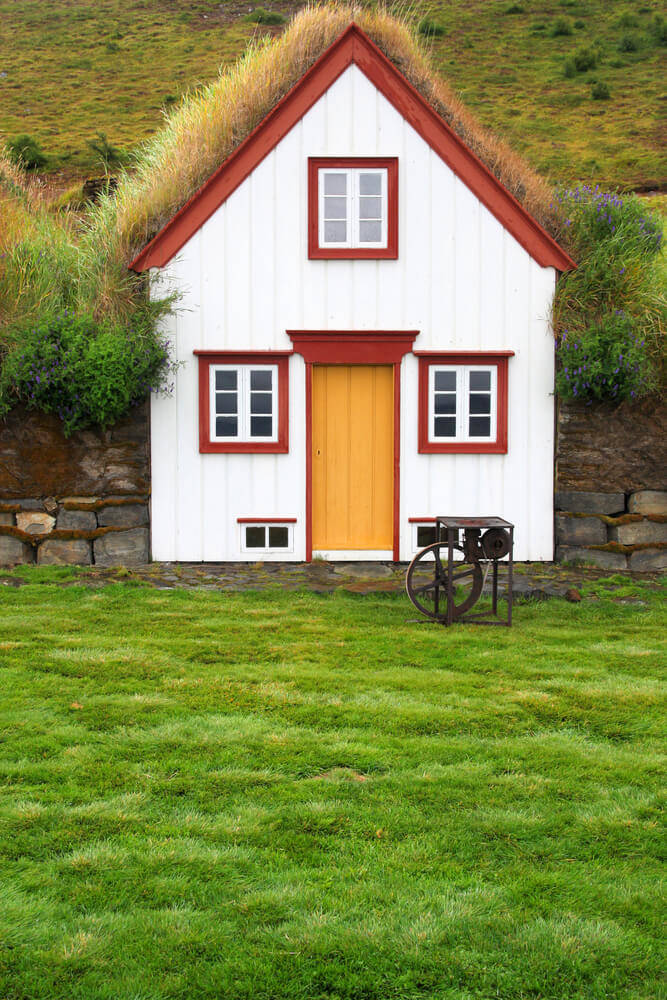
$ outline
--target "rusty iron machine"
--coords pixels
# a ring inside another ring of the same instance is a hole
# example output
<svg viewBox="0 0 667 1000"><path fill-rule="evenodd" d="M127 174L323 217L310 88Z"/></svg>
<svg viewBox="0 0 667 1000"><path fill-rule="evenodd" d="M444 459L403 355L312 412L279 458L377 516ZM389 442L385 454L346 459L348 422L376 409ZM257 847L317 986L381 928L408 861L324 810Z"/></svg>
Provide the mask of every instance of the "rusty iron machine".
<svg viewBox="0 0 667 1000"><path fill-rule="evenodd" d="M514 525L498 517L466 517L438 516L435 520L435 541L418 552L408 568L406 576L406 591L413 605L429 619L444 625L450 625L454 622L475 622L479 624L511 626L512 613L513 539ZM498 611L498 562L508 556L507 569L506 617L500 617ZM474 613L470 612L481 596L490 570L492 570L491 609Z"/></svg>

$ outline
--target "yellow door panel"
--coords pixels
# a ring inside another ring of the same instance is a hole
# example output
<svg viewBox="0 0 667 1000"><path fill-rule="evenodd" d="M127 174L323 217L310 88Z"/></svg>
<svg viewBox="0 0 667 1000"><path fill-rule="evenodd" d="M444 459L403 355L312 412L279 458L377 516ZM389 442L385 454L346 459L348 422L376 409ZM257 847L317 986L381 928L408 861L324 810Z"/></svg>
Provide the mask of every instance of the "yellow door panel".
<svg viewBox="0 0 667 1000"><path fill-rule="evenodd" d="M312 366L312 545L315 550L357 549L386 550L393 546L394 438L393 367L377 365L327 366Z"/></svg>

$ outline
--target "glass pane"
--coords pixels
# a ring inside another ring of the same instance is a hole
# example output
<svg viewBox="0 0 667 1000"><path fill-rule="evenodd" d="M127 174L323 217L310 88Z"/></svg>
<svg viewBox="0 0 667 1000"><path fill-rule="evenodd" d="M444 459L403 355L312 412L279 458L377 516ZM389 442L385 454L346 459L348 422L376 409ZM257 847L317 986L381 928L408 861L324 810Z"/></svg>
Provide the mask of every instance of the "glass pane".
<svg viewBox="0 0 667 1000"><path fill-rule="evenodd" d="M434 374L434 387L436 391L456 391L456 371L436 371Z"/></svg>
<svg viewBox="0 0 667 1000"><path fill-rule="evenodd" d="M417 544L419 548L424 547L433 543L436 541L436 530L434 526L417 526Z"/></svg>
<svg viewBox="0 0 667 1000"><path fill-rule="evenodd" d="M271 390L272 386L272 377L273 373L271 371L253 370L250 375L250 382L251 390Z"/></svg>
<svg viewBox="0 0 667 1000"><path fill-rule="evenodd" d="M491 401L490 394L478 394L472 393L470 396L470 403L469 410L471 414L490 414L491 410Z"/></svg>
<svg viewBox="0 0 667 1000"><path fill-rule="evenodd" d="M272 395L269 393L251 393L251 414L272 414Z"/></svg>
<svg viewBox="0 0 667 1000"><path fill-rule="evenodd" d="M491 386L491 373L488 371L472 371L470 374L470 390L490 390Z"/></svg>
<svg viewBox="0 0 667 1000"><path fill-rule="evenodd" d="M289 540L289 529L284 526L269 526L269 548L287 548Z"/></svg>
<svg viewBox="0 0 667 1000"><path fill-rule="evenodd" d="M490 417L469 417L469 433L470 437L489 437L490 433Z"/></svg>
<svg viewBox="0 0 667 1000"><path fill-rule="evenodd" d="M251 437L270 437L272 434L272 417L256 416L251 416Z"/></svg>
<svg viewBox="0 0 667 1000"><path fill-rule="evenodd" d="M374 197L360 197L360 219L382 219L382 199Z"/></svg>
<svg viewBox="0 0 667 1000"><path fill-rule="evenodd" d="M215 404L215 410L216 414L237 414L237 393L216 393Z"/></svg>
<svg viewBox="0 0 667 1000"><path fill-rule="evenodd" d="M435 437L443 437L452 438L456 436L456 419L449 417L437 417L434 421L434 429Z"/></svg>
<svg viewBox="0 0 667 1000"><path fill-rule="evenodd" d="M216 437L238 437L238 419L235 415L234 417L216 417Z"/></svg>
<svg viewBox="0 0 667 1000"><path fill-rule="evenodd" d="M456 395L452 393L450 394L442 394L436 393L434 402L435 414L456 414Z"/></svg>
<svg viewBox="0 0 667 1000"><path fill-rule="evenodd" d="M221 371L219 370L215 372L216 378L215 386L217 390L221 390L225 389L230 390L236 390L237 386L237 371Z"/></svg>
<svg viewBox="0 0 667 1000"><path fill-rule="evenodd" d="M360 224L360 242L372 242L376 243L381 241L382 237L382 226L381 222L362 222Z"/></svg>
<svg viewBox="0 0 667 1000"><path fill-rule="evenodd" d="M266 530L264 526L248 526L245 530L246 548L265 548L265 532Z"/></svg>
<svg viewBox="0 0 667 1000"><path fill-rule="evenodd" d="M382 174L378 172L377 173L361 173L359 177L359 187L360 195L381 195Z"/></svg>
<svg viewBox="0 0 667 1000"><path fill-rule="evenodd" d="M325 219L346 219L347 215L347 199L335 197L325 197L324 214Z"/></svg>
<svg viewBox="0 0 667 1000"><path fill-rule="evenodd" d="M324 231L324 238L326 243L346 242L347 237L347 226L345 222L325 222Z"/></svg>
<svg viewBox="0 0 667 1000"><path fill-rule="evenodd" d="M324 191L325 195L345 195L347 192L347 174L343 173L325 173L324 182Z"/></svg>

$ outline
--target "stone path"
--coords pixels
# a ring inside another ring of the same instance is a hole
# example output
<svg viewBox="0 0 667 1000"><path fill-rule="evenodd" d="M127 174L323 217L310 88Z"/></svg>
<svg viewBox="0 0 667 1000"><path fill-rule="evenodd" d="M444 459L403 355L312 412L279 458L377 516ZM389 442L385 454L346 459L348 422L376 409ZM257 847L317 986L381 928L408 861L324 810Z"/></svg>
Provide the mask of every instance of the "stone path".
<svg viewBox="0 0 667 1000"><path fill-rule="evenodd" d="M153 563L129 568L71 567L72 576L61 580L45 575L44 583L68 586L75 584L97 587L126 580L140 581L160 589L240 591L259 590L275 587L288 590L307 589L315 592L330 593L340 589L358 593L404 592L407 563L335 563L315 561L311 564L297 563ZM515 600L557 597L578 600L578 591L582 584L609 577L609 570L590 567L565 566L553 563L516 563L514 567L513 596ZM33 574L21 576L22 566L12 571L0 572L0 585L16 587L40 581ZM643 580L657 585L659 574L626 572L621 574L624 580ZM505 571L501 569L501 590L506 591Z"/></svg>

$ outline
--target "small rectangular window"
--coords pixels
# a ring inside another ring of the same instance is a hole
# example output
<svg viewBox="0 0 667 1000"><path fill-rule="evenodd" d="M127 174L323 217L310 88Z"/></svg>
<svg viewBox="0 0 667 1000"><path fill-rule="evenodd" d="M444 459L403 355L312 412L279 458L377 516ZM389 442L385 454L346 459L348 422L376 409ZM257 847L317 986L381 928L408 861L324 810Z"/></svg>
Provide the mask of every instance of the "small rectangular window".
<svg viewBox="0 0 667 1000"><path fill-rule="evenodd" d="M309 257L314 258L331 258L336 257L397 258L397 218L398 162L396 158L312 158L309 162Z"/></svg>
<svg viewBox="0 0 667 1000"><path fill-rule="evenodd" d="M477 367L457 365L443 367L432 365L430 369L429 404L429 439L433 441L446 440L463 442L472 441L489 441L495 438L495 412L496 366L483 366Z"/></svg>
<svg viewBox="0 0 667 1000"><path fill-rule="evenodd" d="M240 523L241 537L241 548L242 552L268 553L293 551L293 528L292 523L267 523L263 524L253 523Z"/></svg>
<svg viewBox="0 0 667 1000"><path fill-rule="evenodd" d="M211 396L211 441L233 440L241 442L258 441L275 441L277 434L278 390L277 366L241 365L230 366L211 365L210 372Z"/></svg>

